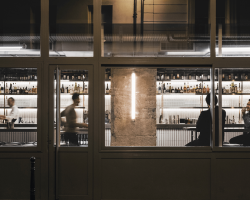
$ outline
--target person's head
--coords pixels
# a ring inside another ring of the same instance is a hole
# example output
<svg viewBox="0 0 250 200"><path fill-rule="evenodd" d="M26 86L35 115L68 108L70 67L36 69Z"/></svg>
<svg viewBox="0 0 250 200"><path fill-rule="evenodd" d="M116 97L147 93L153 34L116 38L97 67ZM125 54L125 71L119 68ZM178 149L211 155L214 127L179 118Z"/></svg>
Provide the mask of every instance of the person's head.
<svg viewBox="0 0 250 200"><path fill-rule="evenodd" d="M8 104L11 108L13 106L15 102L14 98L10 97L9 99L8 97Z"/></svg>
<svg viewBox="0 0 250 200"><path fill-rule="evenodd" d="M250 110L250 100L249 100L246 107L249 112Z"/></svg>
<svg viewBox="0 0 250 200"><path fill-rule="evenodd" d="M80 104L79 93L75 93L72 95L72 99L73 101L75 106L78 106L79 102Z"/></svg>
<svg viewBox="0 0 250 200"><path fill-rule="evenodd" d="M205 99L208 106L210 106L210 95L211 97L210 92L208 95L207 93L206 99ZM217 96L215 96L214 103L214 105L217 105L218 101Z"/></svg>

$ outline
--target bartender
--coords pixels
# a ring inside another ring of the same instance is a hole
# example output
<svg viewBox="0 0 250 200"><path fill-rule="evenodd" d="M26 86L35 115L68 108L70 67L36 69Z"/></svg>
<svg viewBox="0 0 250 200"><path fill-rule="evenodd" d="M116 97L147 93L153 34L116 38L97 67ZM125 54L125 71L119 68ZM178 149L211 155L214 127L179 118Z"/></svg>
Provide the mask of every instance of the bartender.
<svg viewBox="0 0 250 200"><path fill-rule="evenodd" d="M75 107L79 105L80 102L79 95L78 93L74 93L72 96L73 104L70 105L61 113L61 117L66 117L65 129L64 138L66 142L69 142L69 145L72 146L77 146L78 144L78 138L76 130L77 127L83 127L88 128L88 124L84 123L78 123L76 122L77 116L76 117Z"/></svg>
<svg viewBox="0 0 250 200"><path fill-rule="evenodd" d="M231 138L229 141L230 144L242 144L244 146L250 146L250 132L246 131L248 132L243 132L243 135L241 135ZM245 108L244 106L241 111L242 111L242 117L244 121L244 128L246 129L250 129L250 98L247 104Z"/></svg>
<svg viewBox="0 0 250 200"><path fill-rule="evenodd" d="M15 99L13 97L9 97L7 101L9 106L11 109L11 110L10 114L6 116L4 115L0 115L0 119L4 119L9 121L10 123L14 118L15 120L16 118L15 123L18 123L19 116L19 112L18 108L15 104Z"/></svg>

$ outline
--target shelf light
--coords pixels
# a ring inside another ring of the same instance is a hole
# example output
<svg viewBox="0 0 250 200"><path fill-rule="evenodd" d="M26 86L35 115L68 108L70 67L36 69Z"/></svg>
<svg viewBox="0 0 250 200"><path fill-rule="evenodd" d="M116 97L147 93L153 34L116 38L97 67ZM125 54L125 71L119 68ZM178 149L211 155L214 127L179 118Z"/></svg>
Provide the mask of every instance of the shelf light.
<svg viewBox="0 0 250 200"><path fill-rule="evenodd" d="M131 107L131 112L132 110L131 114L133 114L131 116L132 120L135 120L135 74L133 71L132 76L132 86L131 90L132 94L131 93L132 98L131 101L132 99Z"/></svg>
<svg viewBox="0 0 250 200"><path fill-rule="evenodd" d="M8 47L0 47L0 51L18 51L22 49L22 46L12 46Z"/></svg>

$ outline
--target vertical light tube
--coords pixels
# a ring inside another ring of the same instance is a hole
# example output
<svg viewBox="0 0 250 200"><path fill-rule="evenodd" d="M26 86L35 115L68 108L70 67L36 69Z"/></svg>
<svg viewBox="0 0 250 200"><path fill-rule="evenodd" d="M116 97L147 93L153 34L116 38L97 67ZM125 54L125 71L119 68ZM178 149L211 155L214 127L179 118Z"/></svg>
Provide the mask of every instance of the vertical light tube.
<svg viewBox="0 0 250 200"><path fill-rule="evenodd" d="M131 116L132 120L135 120L135 74L133 71L132 76L132 90L131 88L132 94L131 93L132 98L131 109L132 112L131 113L132 115Z"/></svg>

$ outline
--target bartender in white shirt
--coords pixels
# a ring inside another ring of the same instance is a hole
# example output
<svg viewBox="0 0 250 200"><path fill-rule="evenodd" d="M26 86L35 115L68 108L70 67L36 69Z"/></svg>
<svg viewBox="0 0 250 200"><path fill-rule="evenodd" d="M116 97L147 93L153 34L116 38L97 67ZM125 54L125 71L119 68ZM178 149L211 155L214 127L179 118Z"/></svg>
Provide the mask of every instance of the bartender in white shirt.
<svg viewBox="0 0 250 200"><path fill-rule="evenodd" d="M8 99L8 105L10 106L11 110L10 114L8 116L2 115L0 115L0 119L5 119L9 121L10 123L14 117L14 119L16 119L15 123L18 123L19 117L19 112L18 108L15 104L15 99L11 97L9 98Z"/></svg>

